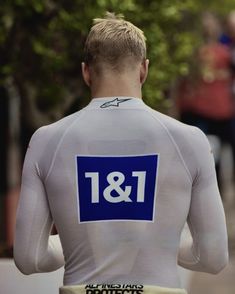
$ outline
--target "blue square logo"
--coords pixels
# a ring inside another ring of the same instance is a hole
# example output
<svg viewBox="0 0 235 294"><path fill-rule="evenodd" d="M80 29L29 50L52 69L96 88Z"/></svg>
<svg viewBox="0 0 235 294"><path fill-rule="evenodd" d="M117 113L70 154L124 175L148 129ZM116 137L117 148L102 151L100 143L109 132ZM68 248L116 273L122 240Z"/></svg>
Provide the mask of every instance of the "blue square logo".
<svg viewBox="0 0 235 294"><path fill-rule="evenodd" d="M76 156L78 208L79 214L79 223L85 222L125 220L132 221L153 221L155 212L155 203L157 176L159 161L159 157L156 153L155 155L125 156L108 157L102 156Z"/></svg>

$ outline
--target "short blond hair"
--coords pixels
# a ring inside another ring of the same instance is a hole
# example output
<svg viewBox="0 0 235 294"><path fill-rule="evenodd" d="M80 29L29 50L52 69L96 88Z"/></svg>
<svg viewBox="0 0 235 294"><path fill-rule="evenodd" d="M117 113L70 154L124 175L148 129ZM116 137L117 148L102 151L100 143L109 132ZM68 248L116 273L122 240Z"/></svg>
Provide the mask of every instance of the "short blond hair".
<svg viewBox="0 0 235 294"><path fill-rule="evenodd" d="M120 71L122 69L124 62L129 57L133 63L144 60L146 57L146 39L143 32L129 21L124 20L122 15L115 15L114 13L106 12L105 18L101 19L94 19L94 24L90 30L85 45L84 52L85 58L84 60L87 65L92 65L97 69L103 65L111 67L112 69Z"/></svg>

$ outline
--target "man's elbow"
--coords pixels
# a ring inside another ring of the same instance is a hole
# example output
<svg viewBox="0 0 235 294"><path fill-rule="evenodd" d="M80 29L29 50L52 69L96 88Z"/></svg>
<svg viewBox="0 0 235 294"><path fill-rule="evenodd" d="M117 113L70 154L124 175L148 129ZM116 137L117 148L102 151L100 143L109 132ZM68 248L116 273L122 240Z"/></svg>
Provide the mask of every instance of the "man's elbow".
<svg viewBox="0 0 235 294"><path fill-rule="evenodd" d="M15 261L15 264L18 269L22 274L27 275L33 274L35 272L31 269L33 268L26 267L20 263L19 263Z"/></svg>
<svg viewBox="0 0 235 294"><path fill-rule="evenodd" d="M216 256L215 256L211 259L210 260L205 266L205 271L208 273L216 275L217 274L221 272L227 265L229 261L228 253L226 252L227 253L220 254Z"/></svg>
<svg viewBox="0 0 235 294"><path fill-rule="evenodd" d="M20 254L18 254L14 252L14 260L15 264L19 271L25 275L29 275L37 272L35 266L35 260L28 255Z"/></svg>

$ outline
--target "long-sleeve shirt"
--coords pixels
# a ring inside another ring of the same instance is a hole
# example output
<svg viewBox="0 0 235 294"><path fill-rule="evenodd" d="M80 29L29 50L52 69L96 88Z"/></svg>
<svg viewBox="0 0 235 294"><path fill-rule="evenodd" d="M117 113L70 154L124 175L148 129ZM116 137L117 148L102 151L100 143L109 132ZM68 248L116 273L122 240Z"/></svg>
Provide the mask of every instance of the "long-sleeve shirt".
<svg viewBox="0 0 235 294"><path fill-rule="evenodd" d="M181 287L177 269L177 263L191 270L218 273L226 264L228 259L227 236L224 212L217 184L212 151L206 137L199 129L181 123L148 107L141 99L129 97L94 98L85 108L53 124L43 127L36 131L30 142L23 168L22 183L17 218L14 254L15 264L25 274L53 271L65 265L64 285L85 284L116 283L156 285L164 287ZM187 221L193 238L193 243L184 242L180 245L181 232ZM53 223L58 231L58 236L50 236Z"/></svg>

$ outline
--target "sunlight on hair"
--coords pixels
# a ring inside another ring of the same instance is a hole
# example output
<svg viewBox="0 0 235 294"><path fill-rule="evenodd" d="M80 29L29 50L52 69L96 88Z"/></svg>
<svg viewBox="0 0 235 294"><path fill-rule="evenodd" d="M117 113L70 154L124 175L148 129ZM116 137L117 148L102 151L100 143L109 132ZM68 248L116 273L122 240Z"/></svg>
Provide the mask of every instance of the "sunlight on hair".
<svg viewBox="0 0 235 294"><path fill-rule="evenodd" d="M107 66L117 71L121 71L124 67L124 63L128 63L129 68L144 60L146 57L146 40L143 31L130 22L125 20L123 14L116 14L112 12L106 12L104 18L95 18L93 26L91 28L87 38L84 50L85 59L85 63L93 66L97 71L103 67L103 65Z"/></svg>
<svg viewBox="0 0 235 294"><path fill-rule="evenodd" d="M124 15L122 14L116 14L113 12L108 12L108 10L105 14L104 18L96 18L93 20L93 24L97 24L105 20L121 20L123 19L124 21Z"/></svg>

